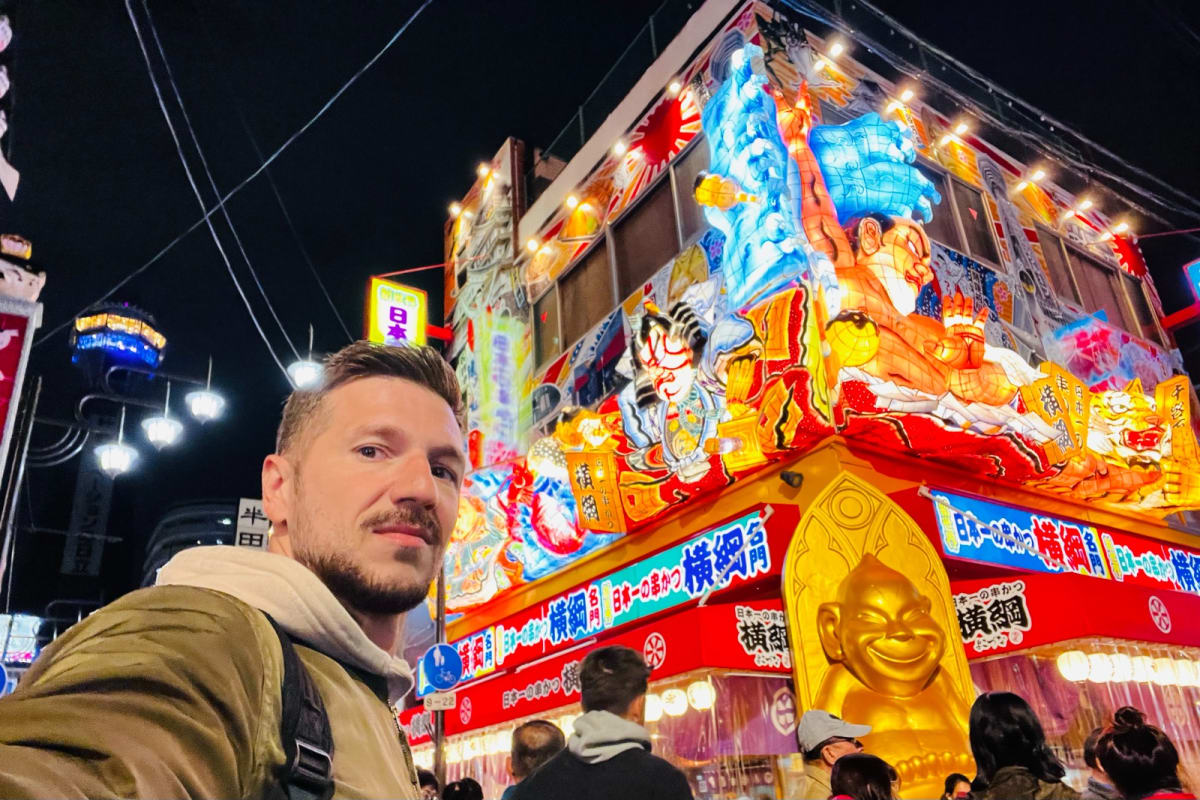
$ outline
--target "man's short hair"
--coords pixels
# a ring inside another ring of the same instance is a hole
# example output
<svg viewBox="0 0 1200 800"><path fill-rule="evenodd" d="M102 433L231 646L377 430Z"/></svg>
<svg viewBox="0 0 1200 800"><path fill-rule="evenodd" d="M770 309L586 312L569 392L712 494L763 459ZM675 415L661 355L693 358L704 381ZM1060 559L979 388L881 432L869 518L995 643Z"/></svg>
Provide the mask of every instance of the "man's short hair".
<svg viewBox="0 0 1200 800"><path fill-rule="evenodd" d="M511 768L513 776L519 780L528 776L565 747L565 738L561 729L553 723L540 719L527 722L516 728L512 733Z"/></svg>
<svg viewBox="0 0 1200 800"><path fill-rule="evenodd" d="M429 786L433 787L435 791L438 789L438 783L436 777L433 772L420 768L417 770L419 786L424 787Z"/></svg>
<svg viewBox="0 0 1200 800"><path fill-rule="evenodd" d="M583 711L605 710L620 716L625 714L636 699L647 692L650 670L639 653L627 647L616 645L594 649L583 660L579 675Z"/></svg>
<svg viewBox="0 0 1200 800"><path fill-rule="evenodd" d="M446 401L462 427L464 406L455 371L434 348L426 346L393 346L357 341L328 356L324 362L323 381L317 389L293 391L286 402L277 434L276 453L283 453L300 442L318 415L325 396L340 386L362 378L375 377L395 377L411 381L429 389Z"/></svg>

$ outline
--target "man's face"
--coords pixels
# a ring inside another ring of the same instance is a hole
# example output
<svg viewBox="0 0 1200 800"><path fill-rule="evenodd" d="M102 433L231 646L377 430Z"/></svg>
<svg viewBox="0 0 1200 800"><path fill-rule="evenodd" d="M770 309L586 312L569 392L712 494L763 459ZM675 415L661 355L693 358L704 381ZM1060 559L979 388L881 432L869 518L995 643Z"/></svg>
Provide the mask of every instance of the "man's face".
<svg viewBox="0 0 1200 800"><path fill-rule="evenodd" d="M864 247L859 254L859 263L869 268L883 284L895 308L903 314L909 314L915 311L917 298L923 286L931 281L934 276L930 264L930 247L928 238L919 226L901 218L894 218L895 224L881 235L878 249L869 252Z"/></svg>
<svg viewBox="0 0 1200 800"><path fill-rule="evenodd" d="M822 748L821 753L823 759L828 766L832 766L841 757L849 754L861 752L864 748L859 740L843 738L838 738L832 740Z"/></svg>
<svg viewBox="0 0 1200 800"><path fill-rule="evenodd" d="M654 325L650 330L646 341L641 344L638 354L643 366L650 376L657 394L665 401L672 402L680 399L690 389L695 376L695 371L692 365L693 352L689 345L681 339L668 333L662 326Z"/></svg>
<svg viewBox="0 0 1200 800"><path fill-rule="evenodd" d="M329 392L295 444L282 456L270 456L264 470L264 500L269 502L267 510L278 531L286 533L293 557L313 571L344 604L368 614L391 614L409 610L423 599L437 570L456 519L465 464L461 431L450 406L432 390L405 379L375 376L352 381ZM269 473L272 459L279 459L276 484L272 487Z"/></svg>

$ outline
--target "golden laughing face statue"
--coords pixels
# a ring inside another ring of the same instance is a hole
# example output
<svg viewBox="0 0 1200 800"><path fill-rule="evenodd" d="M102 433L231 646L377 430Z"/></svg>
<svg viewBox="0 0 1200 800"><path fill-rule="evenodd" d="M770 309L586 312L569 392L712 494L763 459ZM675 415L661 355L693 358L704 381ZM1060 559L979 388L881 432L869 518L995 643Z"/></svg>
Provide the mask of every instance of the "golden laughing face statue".
<svg viewBox="0 0 1200 800"><path fill-rule="evenodd" d="M908 578L883 564L873 555L867 554L840 584L836 601L821 605L818 612L818 629L823 647L830 662L839 662L866 688L882 695L899 698L911 698L921 693L933 680L945 650L945 635L931 615L931 601L920 593Z"/></svg>

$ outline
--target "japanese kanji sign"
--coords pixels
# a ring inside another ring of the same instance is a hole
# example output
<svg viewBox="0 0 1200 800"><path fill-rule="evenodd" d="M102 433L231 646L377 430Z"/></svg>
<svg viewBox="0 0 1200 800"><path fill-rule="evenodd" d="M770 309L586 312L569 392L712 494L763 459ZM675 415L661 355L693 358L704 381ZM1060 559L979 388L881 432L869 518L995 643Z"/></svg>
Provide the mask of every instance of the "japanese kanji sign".
<svg viewBox="0 0 1200 800"><path fill-rule="evenodd" d="M945 555L1036 572L1057 573L1071 572L1090 577L1126 582L1148 587L1200 594L1200 551L1193 548L1075 522L940 491L933 491L936 518Z"/></svg>
<svg viewBox="0 0 1200 800"><path fill-rule="evenodd" d="M426 342L427 316L427 297L424 291L380 278L372 277L369 287L366 320L366 337L369 341L393 345L411 344L423 346Z"/></svg>
<svg viewBox="0 0 1200 800"><path fill-rule="evenodd" d="M262 501L256 498L239 498L238 515L236 522L236 546L266 550L270 525L270 521L264 513Z"/></svg>
<svg viewBox="0 0 1200 800"><path fill-rule="evenodd" d="M485 675L497 669L543 656L548 649L567 646L608 630L697 599L709 591L723 590L770 574L775 563L759 511L754 511L711 529L673 547L626 566L454 642L464 664L464 680Z"/></svg>
<svg viewBox="0 0 1200 800"><path fill-rule="evenodd" d="M735 611L739 643L745 653L753 658L756 666L792 668L784 612L777 609L762 609L737 604Z"/></svg>
<svg viewBox="0 0 1200 800"><path fill-rule="evenodd" d="M1026 632L1031 631L1032 621L1026 598L1024 581L1017 580L990 585L972 593L955 594L953 598L959 622L962 641L969 655L978 655L993 650L1020 645Z"/></svg>

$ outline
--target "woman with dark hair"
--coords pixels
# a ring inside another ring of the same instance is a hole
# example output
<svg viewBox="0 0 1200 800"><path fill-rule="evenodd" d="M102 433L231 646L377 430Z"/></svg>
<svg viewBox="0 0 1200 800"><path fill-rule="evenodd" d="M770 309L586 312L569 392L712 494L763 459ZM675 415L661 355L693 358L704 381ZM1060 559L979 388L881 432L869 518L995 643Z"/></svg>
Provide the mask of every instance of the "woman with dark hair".
<svg viewBox="0 0 1200 800"><path fill-rule="evenodd" d="M449 783L443 788L442 800L483 800L483 793L481 785L472 778L468 777Z"/></svg>
<svg viewBox="0 0 1200 800"><path fill-rule="evenodd" d="M960 773L951 773L945 778L944 787L944 791L939 800L954 800L967 797L970 791L970 780L964 775Z"/></svg>
<svg viewBox="0 0 1200 800"><path fill-rule="evenodd" d="M972 708L969 721L969 738L977 769L972 795L981 800L1011 800L1015 798L1032 798L1036 800L1077 800L1080 794L1062 782L1066 769L1049 748L1042 725L1026 701L1018 695L1007 692L990 692L979 695Z"/></svg>
<svg viewBox="0 0 1200 800"><path fill-rule="evenodd" d="M1129 800L1195 800L1194 795L1183 792L1178 774L1179 758L1176 748L1163 731L1154 726L1146 724L1144 714L1135 708L1126 705L1115 712L1112 723L1100 737L1096 745L1096 757L1118 791Z"/></svg>
<svg viewBox="0 0 1200 800"><path fill-rule="evenodd" d="M898 776L896 770L889 764L876 756L862 753L852 753L841 757L833 765L830 782L833 797L838 800L894 800Z"/></svg>

